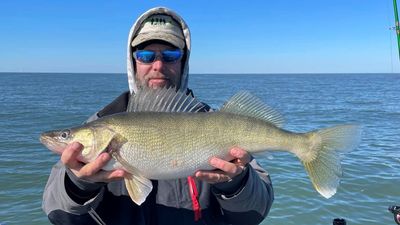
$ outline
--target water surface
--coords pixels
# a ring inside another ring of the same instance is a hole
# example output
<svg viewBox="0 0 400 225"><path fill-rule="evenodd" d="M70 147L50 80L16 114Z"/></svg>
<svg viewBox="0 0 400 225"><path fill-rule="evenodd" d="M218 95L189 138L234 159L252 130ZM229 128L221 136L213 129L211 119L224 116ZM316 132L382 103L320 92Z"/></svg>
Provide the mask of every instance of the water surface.
<svg viewBox="0 0 400 225"><path fill-rule="evenodd" d="M317 74L217 75L192 75L190 85L197 97L216 108L222 105L224 101L239 90L248 90L282 113L286 121L285 128L292 131L303 132L343 123L357 123L363 125L363 136L360 146L353 152L342 155L344 175L337 194L330 199L324 199L312 187L307 175L300 162L292 154L281 152L273 152L258 157L259 162L271 175L275 192L275 201L269 215L262 224L331 224L333 219L337 217L345 218L349 224L394 224L393 217L387 210L389 205L400 205L400 92L400 76L396 74ZM1 73L0 78L0 175L1 179L0 192L0 224L50 224L41 209L43 190L52 165L58 160L58 156L45 149L38 141L39 134L44 131L78 125L128 88L125 74L23 74Z"/></svg>

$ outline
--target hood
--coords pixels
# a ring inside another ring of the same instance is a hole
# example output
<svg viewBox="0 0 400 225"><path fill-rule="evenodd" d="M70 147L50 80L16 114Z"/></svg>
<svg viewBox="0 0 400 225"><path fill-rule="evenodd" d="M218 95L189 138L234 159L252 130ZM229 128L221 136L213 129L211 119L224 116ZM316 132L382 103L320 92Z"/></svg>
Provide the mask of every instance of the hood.
<svg viewBox="0 0 400 225"><path fill-rule="evenodd" d="M178 22L182 28L183 33L185 40L186 46L185 50L187 54L184 54L185 58L182 59L184 66L182 70L180 87L179 89L183 91L187 89L188 83L189 61L190 54L191 44L190 32L188 27L183 18L173 11L167 8L163 7L157 7L149 10L141 15L136 21L131 28L129 34L127 45L127 72L129 87L131 93L136 93L138 88L136 82L134 78L136 72L133 63L134 63L132 55L133 53L131 45L132 40L136 36L139 31L144 20L149 17L156 14L165 14L170 16Z"/></svg>

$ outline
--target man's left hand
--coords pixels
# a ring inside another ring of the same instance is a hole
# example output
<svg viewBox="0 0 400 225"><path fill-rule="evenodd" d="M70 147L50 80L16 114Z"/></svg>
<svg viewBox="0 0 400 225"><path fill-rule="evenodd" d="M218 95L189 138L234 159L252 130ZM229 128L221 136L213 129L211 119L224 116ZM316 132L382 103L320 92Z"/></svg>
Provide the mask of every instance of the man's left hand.
<svg viewBox="0 0 400 225"><path fill-rule="evenodd" d="M216 170L209 171L207 170L200 170L195 173L195 177L201 180L212 184L229 181L235 177L243 172L245 166L250 162L251 158L250 154L244 150L239 148L233 148L230 150L230 154L234 159L230 161L226 161L216 157L210 158L210 165L216 168Z"/></svg>

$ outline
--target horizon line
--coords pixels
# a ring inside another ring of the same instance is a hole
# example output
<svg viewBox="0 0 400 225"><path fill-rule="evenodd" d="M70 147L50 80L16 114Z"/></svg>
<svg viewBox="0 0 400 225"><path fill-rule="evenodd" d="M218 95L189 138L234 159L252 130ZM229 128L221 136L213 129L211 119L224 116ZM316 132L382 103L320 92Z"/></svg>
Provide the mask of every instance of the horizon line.
<svg viewBox="0 0 400 225"><path fill-rule="evenodd" d="M286 74L311 74L309 75L316 74L400 74L400 72L301 72L297 73L293 72L275 72L277 73L269 72L264 73L258 72L254 73L190 73L188 74L201 75L244 75L242 74L251 75L265 75ZM8 73L13 74L28 74L26 73L33 74L109 74L113 74L117 75L121 74L124 75L128 74L125 72L11 72L13 71L1 72L0 70L0 74L4 74Z"/></svg>

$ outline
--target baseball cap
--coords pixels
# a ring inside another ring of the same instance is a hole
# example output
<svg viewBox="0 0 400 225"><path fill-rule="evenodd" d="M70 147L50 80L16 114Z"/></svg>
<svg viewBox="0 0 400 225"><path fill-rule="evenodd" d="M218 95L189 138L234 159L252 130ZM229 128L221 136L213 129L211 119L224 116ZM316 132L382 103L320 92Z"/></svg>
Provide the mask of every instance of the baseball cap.
<svg viewBox="0 0 400 225"><path fill-rule="evenodd" d="M160 40L165 41L181 49L185 48L185 43L183 34L181 26L174 20L171 16L162 14L156 14L158 15L153 15L143 21L142 26L138 34L133 40L131 44L132 47L135 47L147 41L154 40Z"/></svg>

